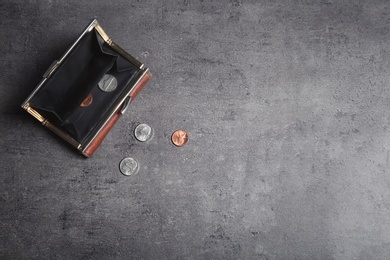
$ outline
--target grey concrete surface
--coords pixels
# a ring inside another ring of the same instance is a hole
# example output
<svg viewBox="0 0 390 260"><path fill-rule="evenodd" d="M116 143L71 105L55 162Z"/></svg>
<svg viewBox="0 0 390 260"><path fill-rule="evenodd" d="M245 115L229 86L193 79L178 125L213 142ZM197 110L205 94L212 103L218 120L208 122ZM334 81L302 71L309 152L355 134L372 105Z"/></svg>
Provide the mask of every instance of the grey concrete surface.
<svg viewBox="0 0 390 260"><path fill-rule="evenodd" d="M0 4L0 174L0 259L389 259L390 253L390 63L390 1L354 1L319 0L233 1L180 0L174 1L115 1L3 0ZM18 107L35 86L51 62L60 56L94 16L117 43L150 67L154 78L140 94L91 159L84 159ZM139 174L129 177L121 175L118 168L120 160L130 155L140 162ZM138 123L147 123L155 129L154 137L148 144L136 141L132 133ZM187 130L191 139L185 147L178 148L171 144L170 135L177 129Z"/></svg>

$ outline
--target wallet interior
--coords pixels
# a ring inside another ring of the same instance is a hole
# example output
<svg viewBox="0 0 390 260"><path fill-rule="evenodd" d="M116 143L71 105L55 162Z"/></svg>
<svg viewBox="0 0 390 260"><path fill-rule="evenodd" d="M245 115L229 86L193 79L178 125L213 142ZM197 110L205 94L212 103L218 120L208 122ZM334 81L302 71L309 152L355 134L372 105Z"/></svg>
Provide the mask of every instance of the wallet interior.
<svg viewBox="0 0 390 260"><path fill-rule="evenodd" d="M81 143L95 127L118 98L139 70L139 68L128 60L112 49L95 30L87 32L60 66L48 79L45 85L43 85L30 101L30 106L40 112L51 122L68 133L72 138ZM105 74L109 74L115 77L117 81L117 88L111 92L105 92L98 87L98 84ZM92 103L88 106L84 107L80 106L90 93L93 99Z"/></svg>

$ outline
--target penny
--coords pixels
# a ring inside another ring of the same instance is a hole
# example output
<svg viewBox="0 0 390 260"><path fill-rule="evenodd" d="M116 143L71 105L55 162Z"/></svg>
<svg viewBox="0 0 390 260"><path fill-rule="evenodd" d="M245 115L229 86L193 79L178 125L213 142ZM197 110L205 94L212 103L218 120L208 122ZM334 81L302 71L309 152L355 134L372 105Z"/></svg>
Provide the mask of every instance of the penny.
<svg viewBox="0 0 390 260"><path fill-rule="evenodd" d="M86 107L90 105L92 103L93 99L93 98L91 94L89 94L80 105L80 107Z"/></svg>
<svg viewBox="0 0 390 260"><path fill-rule="evenodd" d="M98 85L101 90L105 92L111 92L115 90L117 86L117 81L115 77L109 74L105 74L101 80L99 81Z"/></svg>
<svg viewBox="0 0 390 260"><path fill-rule="evenodd" d="M185 145L188 141L188 136L187 132L186 132L182 130L176 130L172 135L171 139L174 145L181 147Z"/></svg>
<svg viewBox="0 0 390 260"><path fill-rule="evenodd" d="M138 162L134 159L130 157L125 157L120 163L119 167L122 174L128 176L135 175L138 171L139 167L138 166Z"/></svg>
<svg viewBox="0 0 390 260"><path fill-rule="evenodd" d="M141 124L136 127L134 132L136 139L142 142L143 142L147 141L151 139L153 135L153 131L151 127L149 125L145 124Z"/></svg>

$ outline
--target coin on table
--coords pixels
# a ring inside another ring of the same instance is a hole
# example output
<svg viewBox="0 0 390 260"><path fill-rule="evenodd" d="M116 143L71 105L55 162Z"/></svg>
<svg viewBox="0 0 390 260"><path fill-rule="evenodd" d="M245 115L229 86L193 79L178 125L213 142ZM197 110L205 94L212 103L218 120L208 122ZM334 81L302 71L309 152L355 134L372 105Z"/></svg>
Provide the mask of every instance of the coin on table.
<svg viewBox="0 0 390 260"><path fill-rule="evenodd" d="M113 76L109 74L105 74L101 80L99 81L98 85L101 90L105 92L111 92L115 90L117 86L117 79Z"/></svg>
<svg viewBox="0 0 390 260"><path fill-rule="evenodd" d="M80 107L86 107L90 105L92 103L93 99L93 98L91 94L89 94L80 105Z"/></svg>
<svg viewBox="0 0 390 260"><path fill-rule="evenodd" d="M136 160L130 157L125 157L120 163L119 167L122 174L128 176L135 175L138 171L139 168L138 163Z"/></svg>
<svg viewBox="0 0 390 260"><path fill-rule="evenodd" d="M145 124L141 124L136 127L134 132L136 139L142 142L143 142L147 141L151 139L153 135L153 130L149 125Z"/></svg>
<svg viewBox="0 0 390 260"><path fill-rule="evenodd" d="M172 135L171 139L174 145L179 146L177 147L181 147L183 146L187 143L189 138L188 137L188 133L183 130L176 130Z"/></svg>

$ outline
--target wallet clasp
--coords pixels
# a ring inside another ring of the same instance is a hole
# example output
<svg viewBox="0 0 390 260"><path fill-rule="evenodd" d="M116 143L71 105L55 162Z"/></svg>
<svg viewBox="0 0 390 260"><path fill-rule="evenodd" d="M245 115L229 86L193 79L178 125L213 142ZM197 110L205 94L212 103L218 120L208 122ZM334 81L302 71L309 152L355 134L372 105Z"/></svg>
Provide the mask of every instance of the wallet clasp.
<svg viewBox="0 0 390 260"><path fill-rule="evenodd" d="M129 105L131 101L131 96L127 96L123 103L123 105L120 111L121 114L124 114L129 106Z"/></svg>
<svg viewBox="0 0 390 260"><path fill-rule="evenodd" d="M57 60L55 60L49 67L44 74L43 77L44 78L46 79L50 77L50 76L56 69L59 65L61 63Z"/></svg>

